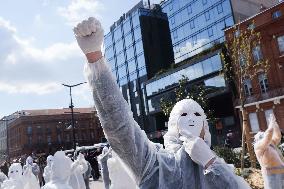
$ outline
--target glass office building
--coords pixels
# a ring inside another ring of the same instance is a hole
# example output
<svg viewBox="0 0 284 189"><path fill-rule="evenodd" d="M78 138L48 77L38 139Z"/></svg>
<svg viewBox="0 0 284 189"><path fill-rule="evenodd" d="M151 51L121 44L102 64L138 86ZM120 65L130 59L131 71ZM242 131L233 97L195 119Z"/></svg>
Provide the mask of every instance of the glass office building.
<svg viewBox="0 0 284 189"><path fill-rule="evenodd" d="M155 128L151 128L149 122L151 122L146 116L144 102L145 104L144 82L155 75L157 71L168 68L174 61L171 38L169 30L169 26L166 14L162 12L160 6L144 7L142 0L134 7L111 26L110 31L105 37L104 43L105 49L105 57L110 65L113 75L115 75L124 97L128 102L131 107L135 119L146 132L151 132Z"/></svg>
<svg viewBox="0 0 284 189"><path fill-rule="evenodd" d="M256 0L246 0L242 1L236 0L164 0L161 4L163 12L167 13L169 21L172 41L174 50L175 62L177 63L195 55L213 46L213 45L224 41L224 29L233 25L237 22L241 21L259 12L261 9L269 7L277 3L277 0L262 1Z"/></svg>
<svg viewBox="0 0 284 189"><path fill-rule="evenodd" d="M227 27L234 25L233 13L230 0L168 0L162 4L163 11L167 13L170 25L171 35L173 43L174 52L175 58L175 62L179 62L195 55L206 49L212 47L215 43L219 43L224 41L224 32L223 30Z"/></svg>
<svg viewBox="0 0 284 189"><path fill-rule="evenodd" d="M147 81L146 86L147 101L146 105L147 113L155 118L154 124L157 130L165 130L167 119L160 110L160 102L161 98L175 98L174 92L178 84L183 75L188 77L189 81L188 85L201 85L214 90L209 96L209 105L215 112L215 117L221 119L224 127L228 129L233 127L236 123L233 104L232 100L233 96L230 88L223 77L220 73L222 66L220 54L224 39L224 29L233 25L237 22L249 17L259 12L261 7L271 7L276 1L243 0L245 1L231 0L164 0L161 4L163 12L167 13L174 54L175 64L175 68L150 80Z"/></svg>

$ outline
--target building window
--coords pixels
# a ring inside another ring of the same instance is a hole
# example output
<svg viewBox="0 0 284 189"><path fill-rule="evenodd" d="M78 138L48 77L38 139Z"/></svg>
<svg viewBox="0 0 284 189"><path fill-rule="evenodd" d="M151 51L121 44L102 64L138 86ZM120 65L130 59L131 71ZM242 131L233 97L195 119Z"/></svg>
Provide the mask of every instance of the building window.
<svg viewBox="0 0 284 189"><path fill-rule="evenodd" d="M171 3L169 3L169 10L172 11L173 9L173 4Z"/></svg>
<svg viewBox="0 0 284 189"><path fill-rule="evenodd" d="M263 57L260 45L257 46L252 49L253 58L255 63L256 63L262 60L263 58Z"/></svg>
<svg viewBox="0 0 284 189"><path fill-rule="evenodd" d="M47 137L47 143L50 144L51 144L51 136L49 134Z"/></svg>
<svg viewBox="0 0 284 189"><path fill-rule="evenodd" d="M30 135L28 138L28 144L31 145L32 145L32 137Z"/></svg>
<svg viewBox="0 0 284 189"><path fill-rule="evenodd" d="M273 110L271 109L267 109L269 110L265 110L265 116L267 124L267 128L269 124L270 113L271 114L273 114Z"/></svg>
<svg viewBox="0 0 284 189"><path fill-rule="evenodd" d="M174 32L173 30L173 35L174 39L177 39L178 38L178 34L176 29Z"/></svg>
<svg viewBox="0 0 284 189"><path fill-rule="evenodd" d="M57 136L58 143L61 143L62 139L61 141L61 135L59 133Z"/></svg>
<svg viewBox="0 0 284 189"><path fill-rule="evenodd" d="M280 54L284 54L284 35L279 37L278 36L277 40L279 48Z"/></svg>
<svg viewBox="0 0 284 189"><path fill-rule="evenodd" d="M209 28L208 29L208 36L211 37L213 36L213 28L211 27Z"/></svg>
<svg viewBox="0 0 284 189"><path fill-rule="evenodd" d="M218 4L220 5L217 5L217 9L218 13L219 14L223 12L223 9L222 4Z"/></svg>
<svg viewBox="0 0 284 189"><path fill-rule="evenodd" d="M257 133L260 129L259 128L259 124L258 120L257 115L256 113L251 113L250 112L249 117L250 122L251 130L253 133Z"/></svg>
<svg viewBox="0 0 284 189"><path fill-rule="evenodd" d="M193 45L195 45L197 44L197 35L195 35L192 37Z"/></svg>
<svg viewBox="0 0 284 189"><path fill-rule="evenodd" d="M187 8L187 11L188 15L192 13L192 8L190 4Z"/></svg>
<svg viewBox="0 0 284 189"><path fill-rule="evenodd" d="M261 90L262 93L266 93L268 90L268 80L266 74L263 73L258 76L259 83Z"/></svg>
<svg viewBox="0 0 284 189"><path fill-rule="evenodd" d="M240 31L238 29L237 31L235 31L234 35L236 36L234 37L239 37L240 35Z"/></svg>
<svg viewBox="0 0 284 189"><path fill-rule="evenodd" d="M195 27L194 20L191 20L190 23L190 28L193 29Z"/></svg>
<svg viewBox="0 0 284 189"><path fill-rule="evenodd" d="M252 91L252 87L251 80L250 79L246 79L243 81L244 91L246 96L250 96L254 93Z"/></svg>
<svg viewBox="0 0 284 189"><path fill-rule="evenodd" d="M170 20L172 25L176 24L175 23L175 17L172 17L171 20Z"/></svg>
<svg viewBox="0 0 284 189"><path fill-rule="evenodd" d="M206 21L210 20L210 12L208 11L206 12L205 13L205 17Z"/></svg>
<svg viewBox="0 0 284 189"><path fill-rule="evenodd" d="M248 25L248 29L251 30L255 29L255 25L256 24L252 23Z"/></svg>
<svg viewBox="0 0 284 189"><path fill-rule="evenodd" d="M207 0L202 0L203 5L207 4Z"/></svg>
<svg viewBox="0 0 284 189"><path fill-rule="evenodd" d="M244 66L246 63L245 56L242 54L240 54L239 59L240 66Z"/></svg>
<svg viewBox="0 0 284 189"><path fill-rule="evenodd" d="M66 136L66 141L69 142L70 142L70 135L68 133L64 136Z"/></svg>
<svg viewBox="0 0 284 189"><path fill-rule="evenodd" d="M27 130L27 134L30 135L32 134L32 127L30 126L28 126Z"/></svg>
<svg viewBox="0 0 284 189"><path fill-rule="evenodd" d="M278 10L272 13L272 18L274 19L278 18L282 16L282 14L280 10Z"/></svg>

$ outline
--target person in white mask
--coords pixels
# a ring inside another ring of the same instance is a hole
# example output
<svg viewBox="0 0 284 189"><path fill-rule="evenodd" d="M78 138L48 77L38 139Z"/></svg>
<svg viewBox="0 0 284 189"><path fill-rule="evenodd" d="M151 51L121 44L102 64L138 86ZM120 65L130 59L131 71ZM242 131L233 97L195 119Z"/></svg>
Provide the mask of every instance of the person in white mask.
<svg viewBox="0 0 284 189"><path fill-rule="evenodd" d="M43 186L42 189L72 189L72 188L68 183L70 176L70 175L72 171L71 167L72 165L72 161L67 157L63 151L59 151L54 154L53 162L51 164L51 170L50 181Z"/></svg>
<svg viewBox="0 0 284 189"><path fill-rule="evenodd" d="M37 180L40 172L40 169L38 165L36 165L38 164L33 162L33 158L30 156L28 156L26 160L26 163L23 168L24 172L28 167L31 167L32 171L32 173L36 176Z"/></svg>
<svg viewBox="0 0 284 189"><path fill-rule="evenodd" d="M221 162L202 138L201 132L205 125L205 117L193 101L189 102L189 105L195 106L187 108L188 102L182 102L181 108L177 108L175 113L177 120L172 124L177 124L169 131L171 138L170 143L179 145L173 151L165 150L150 142L145 133L134 120L129 106L124 99L108 66L102 55L101 49L104 33L100 22L94 18L90 18L78 24L74 29L75 36L80 47L86 56L88 62L85 67L85 74L92 88L95 105L97 111L108 142L118 156L130 171L136 185L143 189L153 188L158 189L181 189L186 188L213 189L217 188L230 189L244 189L249 187L244 181L240 183L240 178L236 176L226 163ZM196 127L196 129L191 128Z"/></svg>
<svg viewBox="0 0 284 189"><path fill-rule="evenodd" d="M31 167L27 167L24 173L20 163L13 163L9 168L8 176L9 178L3 182L3 184L1 187L1 188L6 189L40 189L39 183L38 183L36 178L32 171Z"/></svg>
<svg viewBox="0 0 284 189"><path fill-rule="evenodd" d="M71 168L72 166L71 175L68 182L69 182L69 185L74 189L86 189L85 182L83 176L84 173L88 170L88 166L87 162L84 157L84 155L80 153L77 158L73 163L71 161ZM69 157L70 161L72 160Z"/></svg>
<svg viewBox="0 0 284 189"><path fill-rule="evenodd" d="M50 181L51 173L51 166L53 162L54 159L52 155L50 155L47 157L47 161L46 159L47 164L45 168L44 169L43 176L46 183Z"/></svg>

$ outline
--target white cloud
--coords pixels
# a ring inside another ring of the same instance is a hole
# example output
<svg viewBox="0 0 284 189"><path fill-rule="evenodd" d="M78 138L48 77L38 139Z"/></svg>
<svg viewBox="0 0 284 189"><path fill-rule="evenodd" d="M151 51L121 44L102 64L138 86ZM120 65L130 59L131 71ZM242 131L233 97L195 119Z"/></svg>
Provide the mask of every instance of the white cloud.
<svg viewBox="0 0 284 189"><path fill-rule="evenodd" d="M61 81L65 81L70 78L75 79L82 73L79 71L80 74L75 74L78 69L81 65L80 64L76 65L71 64L72 60L80 59L83 55L75 41L68 43L55 43L45 48L38 48L34 45L33 40L27 40L19 37L17 30L10 22L0 17L0 36L1 40L0 47L0 69L0 91L8 93L31 94L39 95L58 92ZM79 78L80 82L83 79ZM70 74L63 74L68 73Z"/></svg>
<svg viewBox="0 0 284 189"><path fill-rule="evenodd" d="M59 7L57 11L58 11L59 14L67 20L67 24L73 26L84 19L86 19L91 16L93 16L99 18L100 18L99 12L104 9L104 7L102 3L98 0L71 0L71 2L68 6L64 7Z"/></svg>
<svg viewBox="0 0 284 189"><path fill-rule="evenodd" d="M25 83L27 84L19 83L4 83L0 81L0 91L3 92L10 94L16 94L14 93L23 94L34 94L41 95L58 92L58 91L63 88L57 83Z"/></svg>
<svg viewBox="0 0 284 189"><path fill-rule="evenodd" d="M1 17L0 18L0 27L4 27L5 28L11 32L14 32L12 33L16 32L16 28L10 24L10 22Z"/></svg>

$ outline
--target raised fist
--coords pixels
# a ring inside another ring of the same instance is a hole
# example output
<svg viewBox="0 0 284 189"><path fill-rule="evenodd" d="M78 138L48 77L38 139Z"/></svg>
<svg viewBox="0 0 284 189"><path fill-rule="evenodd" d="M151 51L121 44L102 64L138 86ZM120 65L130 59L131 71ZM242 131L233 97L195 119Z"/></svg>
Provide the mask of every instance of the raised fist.
<svg viewBox="0 0 284 189"><path fill-rule="evenodd" d="M276 121L275 115L273 114L274 113L270 114L269 120L269 124L268 127L270 128L279 127L277 122Z"/></svg>
<svg viewBox="0 0 284 189"><path fill-rule="evenodd" d="M104 32L100 22L96 19L92 17L91 17L87 20L85 20L78 24L73 30L75 34L78 44L85 55L92 52L101 51L102 41L103 43Z"/></svg>

